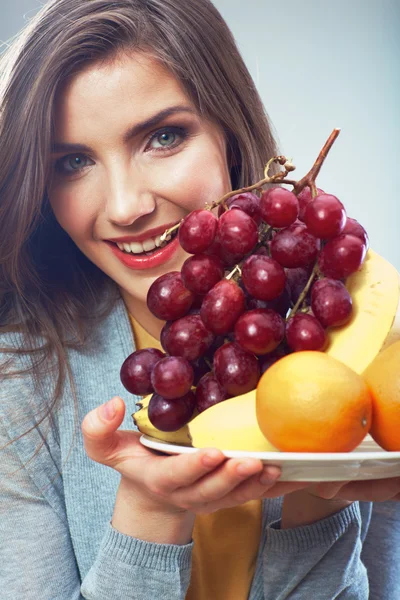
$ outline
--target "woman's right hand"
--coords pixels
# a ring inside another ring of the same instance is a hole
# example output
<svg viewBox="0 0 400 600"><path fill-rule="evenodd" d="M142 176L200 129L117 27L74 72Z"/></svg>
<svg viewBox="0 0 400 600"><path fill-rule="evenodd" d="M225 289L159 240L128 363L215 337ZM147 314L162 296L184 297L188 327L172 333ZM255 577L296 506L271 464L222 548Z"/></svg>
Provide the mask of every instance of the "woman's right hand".
<svg viewBox="0 0 400 600"><path fill-rule="evenodd" d="M221 451L213 448L202 449L197 452L172 456L161 455L146 448L139 442L140 434L136 432L119 430L125 414L125 404L121 398L115 397L109 402L88 413L81 424L86 452L91 459L117 470L121 475L121 483L118 491L113 520L114 527L127 535L161 543L182 543L180 534L182 522L189 531L183 535L185 541L193 522L193 515L197 513L207 513L241 504L253 499L281 496L292 491L306 487L308 483L279 483L280 469L274 466L264 466L260 460L252 458L226 459ZM170 532L149 532L149 526L157 528L157 517L162 518L164 529L167 522L172 524ZM145 518L151 514L153 520Z"/></svg>

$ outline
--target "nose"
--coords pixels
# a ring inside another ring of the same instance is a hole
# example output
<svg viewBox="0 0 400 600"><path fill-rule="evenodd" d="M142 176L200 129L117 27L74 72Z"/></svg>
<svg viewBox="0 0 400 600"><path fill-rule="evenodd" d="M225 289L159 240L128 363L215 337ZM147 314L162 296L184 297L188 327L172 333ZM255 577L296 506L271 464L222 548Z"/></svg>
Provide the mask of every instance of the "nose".
<svg viewBox="0 0 400 600"><path fill-rule="evenodd" d="M106 212L108 220L114 224L120 226L127 226L132 225L138 218L151 214L155 209L156 205L155 196L147 179L140 172L136 171L133 173L126 169L115 169L110 177L108 188L106 192Z"/></svg>

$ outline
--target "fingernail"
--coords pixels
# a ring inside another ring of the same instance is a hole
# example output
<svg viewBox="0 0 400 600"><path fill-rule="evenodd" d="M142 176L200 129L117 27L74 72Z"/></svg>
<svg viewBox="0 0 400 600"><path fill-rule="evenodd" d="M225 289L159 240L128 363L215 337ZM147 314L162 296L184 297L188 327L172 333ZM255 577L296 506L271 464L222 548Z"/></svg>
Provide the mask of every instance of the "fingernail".
<svg viewBox="0 0 400 600"><path fill-rule="evenodd" d="M207 467L213 467L217 465L221 460L221 454L219 451L215 450L211 450L202 456L202 463Z"/></svg>
<svg viewBox="0 0 400 600"><path fill-rule="evenodd" d="M107 421L112 421L116 414L116 408L114 398L100 406L99 409L102 418Z"/></svg>
<svg viewBox="0 0 400 600"><path fill-rule="evenodd" d="M261 485L266 485L264 486L272 485L275 483L278 478L279 472L272 471L269 469L264 469L262 473L261 474L259 481Z"/></svg>
<svg viewBox="0 0 400 600"><path fill-rule="evenodd" d="M254 471L254 467L253 463L245 462L241 462L236 468L236 472L241 476L247 476L253 473Z"/></svg>

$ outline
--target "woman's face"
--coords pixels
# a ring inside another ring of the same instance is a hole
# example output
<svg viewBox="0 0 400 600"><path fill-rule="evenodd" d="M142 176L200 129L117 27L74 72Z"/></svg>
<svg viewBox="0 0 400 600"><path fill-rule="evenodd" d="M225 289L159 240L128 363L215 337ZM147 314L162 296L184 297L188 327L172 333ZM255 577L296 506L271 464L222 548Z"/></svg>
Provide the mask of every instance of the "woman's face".
<svg viewBox="0 0 400 600"><path fill-rule="evenodd" d="M59 95L57 104L52 176L49 188L49 198L58 221L85 255L119 285L131 312L144 303L150 284L163 273L179 269L187 256L175 239L163 247L159 247L159 236L191 211L219 198L231 189L224 136L219 127L199 117L180 84L173 75L152 58L140 53L124 54L112 61L95 63L69 81Z"/></svg>

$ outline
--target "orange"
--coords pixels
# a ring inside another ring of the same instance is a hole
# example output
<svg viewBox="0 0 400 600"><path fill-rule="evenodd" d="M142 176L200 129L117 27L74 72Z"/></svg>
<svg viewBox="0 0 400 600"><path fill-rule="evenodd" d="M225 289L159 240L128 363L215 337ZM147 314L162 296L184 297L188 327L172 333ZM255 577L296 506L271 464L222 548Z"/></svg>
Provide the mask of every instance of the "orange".
<svg viewBox="0 0 400 600"><path fill-rule="evenodd" d="M368 388L362 377L344 364L323 352L309 351L301 351L285 356L269 368L260 379L256 392L256 411L259 427L267 439L281 451L294 452L348 452L357 447L368 432L371 424L372 402Z"/></svg>
<svg viewBox="0 0 400 600"><path fill-rule="evenodd" d="M400 340L387 348L377 355L364 372L363 376L370 390L372 397L372 424L370 433L374 440L383 448L390 451L400 451Z"/></svg>

